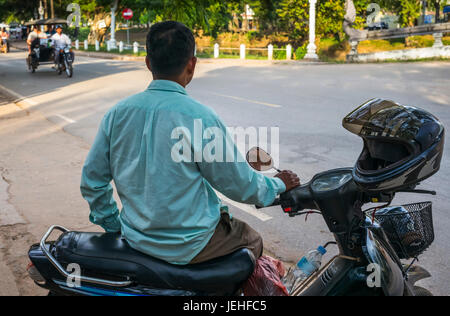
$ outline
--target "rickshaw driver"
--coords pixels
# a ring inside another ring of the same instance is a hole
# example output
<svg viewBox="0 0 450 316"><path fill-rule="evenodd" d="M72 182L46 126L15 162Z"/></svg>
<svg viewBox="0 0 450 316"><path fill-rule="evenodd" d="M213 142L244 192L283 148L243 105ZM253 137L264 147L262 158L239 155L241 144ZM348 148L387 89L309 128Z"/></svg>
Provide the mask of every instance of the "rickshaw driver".
<svg viewBox="0 0 450 316"><path fill-rule="evenodd" d="M66 46L70 46L72 42L71 41L69 37L67 35L63 34L63 29L61 25L57 25L56 28L56 32L51 38L52 42L52 46L54 46L54 50L55 62L56 67L59 67L60 50L65 48ZM72 59L74 58L73 53L71 53L72 55Z"/></svg>

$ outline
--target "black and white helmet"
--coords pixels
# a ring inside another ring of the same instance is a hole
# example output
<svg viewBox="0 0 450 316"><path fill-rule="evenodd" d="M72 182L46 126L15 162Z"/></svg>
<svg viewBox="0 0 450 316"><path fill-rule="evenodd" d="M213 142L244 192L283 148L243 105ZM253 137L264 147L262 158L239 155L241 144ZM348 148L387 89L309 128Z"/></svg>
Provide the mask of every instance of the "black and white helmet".
<svg viewBox="0 0 450 316"><path fill-rule="evenodd" d="M355 182L366 191L373 191L394 192L398 190L415 187L418 183L432 176L439 170L444 148L445 136L445 130L442 124L435 116L424 110L410 106L404 106L388 100L380 99L373 99L364 104L345 117L343 121L344 128L361 137L364 142L364 148L354 168L353 175Z"/></svg>

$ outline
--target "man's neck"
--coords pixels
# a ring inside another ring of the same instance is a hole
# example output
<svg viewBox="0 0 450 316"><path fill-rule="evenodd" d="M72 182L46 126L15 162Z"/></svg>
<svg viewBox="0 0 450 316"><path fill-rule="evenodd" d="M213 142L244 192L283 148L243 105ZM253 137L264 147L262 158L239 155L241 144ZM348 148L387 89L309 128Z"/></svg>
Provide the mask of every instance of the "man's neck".
<svg viewBox="0 0 450 316"><path fill-rule="evenodd" d="M174 78L162 76L153 75L153 80L161 80L172 81L178 84L184 88L186 88L186 84L184 80L181 78Z"/></svg>

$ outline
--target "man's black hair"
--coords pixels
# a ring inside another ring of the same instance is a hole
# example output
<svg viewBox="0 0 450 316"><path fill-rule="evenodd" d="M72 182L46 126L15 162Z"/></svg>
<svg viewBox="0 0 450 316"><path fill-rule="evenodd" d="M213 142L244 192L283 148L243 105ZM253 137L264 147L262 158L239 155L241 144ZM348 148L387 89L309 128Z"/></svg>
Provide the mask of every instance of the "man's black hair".
<svg viewBox="0 0 450 316"><path fill-rule="evenodd" d="M195 54L195 40L192 31L183 24L175 21L160 22L152 26L147 36L147 53L153 73L157 75L170 76L176 76L182 73L183 70L189 61Z"/></svg>

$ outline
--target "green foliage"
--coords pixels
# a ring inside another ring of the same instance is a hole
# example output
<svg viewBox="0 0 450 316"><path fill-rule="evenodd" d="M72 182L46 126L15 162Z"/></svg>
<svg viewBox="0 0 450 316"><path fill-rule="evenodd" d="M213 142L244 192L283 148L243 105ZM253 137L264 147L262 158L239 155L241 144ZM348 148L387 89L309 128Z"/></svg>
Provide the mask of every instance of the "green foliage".
<svg viewBox="0 0 450 316"><path fill-rule="evenodd" d="M117 12L118 21L122 21L121 12L123 8L130 8L135 12L132 22L142 24L149 24L166 20L177 20L198 32L217 38L218 34L227 31L233 19L233 15L241 19L240 15L245 9L245 5L249 4L255 13L257 19L258 33L248 33L249 42L258 36L273 34L287 34L294 47L300 47L307 40L309 24L309 0L303 0L190 0L54 0L56 17L66 18L69 13L65 11L68 4L74 2L80 4L82 15L84 21L93 20L97 15L110 12L112 5L117 1L119 6ZM367 8L370 3L374 2L379 4L383 11L400 17L399 23L403 26L413 26L421 13L421 0L353 0L357 13L355 28L364 28L367 18ZM345 12L345 0L318 0L316 6L317 17L316 30L318 38L333 36L338 39L343 39L342 25ZM18 20L16 21L27 20L33 17L40 1L20 0L0 0L0 20L7 21ZM448 1L444 0L428 0L428 9L441 8Z"/></svg>
<svg viewBox="0 0 450 316"><path fill-rule="evenodd" d="M307 45L305 44L296 49L294 57L295 57L295 60L302 60L305 56L307 53Z"/></svg>
<svg viewBox="0 0 450 316"><path fill-rule="evenodd" d="M283 47L279 48L279 47L275 45L274 47L273 58L275 60L286 60L287 56L285 47Z"/></svg>
<svg viewBox="0 0 450 316"><path fill-rule="evenodd" d="M64 33L68 35L72 40L76 40L77 38L80 42L84 42L84 40L88 39L88 36L90 32L90 28L88 27L80 27L78 33L78 35L75 39L75 35L76 31L75 28L66 28L64 31Z"/></svg>
<svg viewBox="0 0 450 316"><path fill-rule="evenodd" d="M309 0L282 0L280 6L277 10L279 16L283 24L284 29L289 32L290 39L296 44L300 44L304 42L308 36L309 26ZM345 13L345 0L318 0L316 6L316 33L319 37L330 34L337 35L342 33L342 25Z"/></svg>

